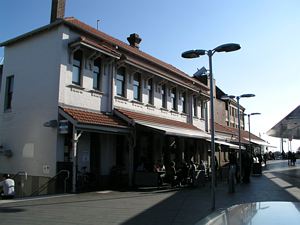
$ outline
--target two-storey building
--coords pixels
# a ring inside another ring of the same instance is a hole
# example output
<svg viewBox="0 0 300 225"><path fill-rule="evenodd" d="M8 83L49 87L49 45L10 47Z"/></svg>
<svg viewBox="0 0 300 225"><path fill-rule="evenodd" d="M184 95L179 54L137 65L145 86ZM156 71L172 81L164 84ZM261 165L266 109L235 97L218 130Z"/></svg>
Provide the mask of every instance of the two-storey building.
<svg viewBox="0 0 300 225"><path fill-rule="evenodd" d="M114 38L72 17L64 18L64 0L53 0L51 22L47 25L2 43L5 48L0 104L0 173L27 174L27 181L19 194L26 195L37 189L43 184L48 183L46 193L55 187L50 182L60 177L66 179L73 191L79 190L86 183L96 188L119 185L134 185L135 170L142 162L146 171L152 171L154 163L160 162L166 164L172 162L208 160L209 130L207 107L209 87L198 80L193 78L176 68L140 50L139 45L142 39L135 33L128 37L129 44ZM65 185L58 184L58 189Z"/></svg>

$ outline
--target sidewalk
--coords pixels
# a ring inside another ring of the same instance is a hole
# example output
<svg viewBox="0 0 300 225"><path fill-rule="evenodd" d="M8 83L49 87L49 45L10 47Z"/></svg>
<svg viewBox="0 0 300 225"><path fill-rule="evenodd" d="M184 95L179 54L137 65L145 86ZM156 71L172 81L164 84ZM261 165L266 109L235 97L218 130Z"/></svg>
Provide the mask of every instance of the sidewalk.
<svg viewBox="0 0 300 225"><path fill-rule="evenodd" d="M167 189L148 191L106 192L98 192L38 199L5 203L0 204L0 213L1 217L0 224L31 224L47 224L88 224L93 225L97 224L110 225L122 224L127 225L192 225L207 215L211 212L211 194L210 185L206 183L206 187L175 189ZM251 177L251 184L240 184L236 186L236 193L228 194L228 187L226 182L218 183L216 190L216 209L223 208L236 204L249 202L262 201L299 201L285 189L272 181L270 174L266 172L267 176ZM299 165L292 169L299 169Z"/></svg>

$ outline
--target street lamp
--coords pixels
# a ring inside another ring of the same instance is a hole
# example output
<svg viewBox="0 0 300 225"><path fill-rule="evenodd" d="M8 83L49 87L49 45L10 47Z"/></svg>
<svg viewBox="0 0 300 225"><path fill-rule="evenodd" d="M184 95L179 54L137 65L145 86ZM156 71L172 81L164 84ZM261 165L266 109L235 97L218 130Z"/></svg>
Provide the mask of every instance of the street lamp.
<svg viewBox="0 0 300 225"><path fill-rule="evenodd" d="M245 114L243 115L248 116L248 123L249 137L249 148L251 155L252 158L253 152L251 148L251 140L250 125L250 116L255 115L261 115L261 113L255 112L256 113Z"/></svg>
<svg viewBox="0 0 300 225"><path fill-rule="evenodd" d="M202 55L206 55L209 57L209 61L210 93L210 98L211 102L210 104L210 108L211 126L210 124L211 132L211 157L212 179L211 183L212 205L212 210L216 209L215 208L215 178L216 180L215 173L216 173L215 168L215 134L214 121L214 117L213 86L213 82L212 61L212 56L213 56L215 52L230 52L239 50L241 48L239 44L231 43L227 43L229 44L224 44L217 47L212 50L206 50L200 49L194 50L190 50L182 53L181 57L190 59L193 58L197 58L201 56Z"/></svg>
<svg viewBox="0 0 300 225"><path fill-rule="evenodd" d="M253 94L243 94L239 96L229 95L222 96L221 99L226 100L231 99L235 99L235 97L237 101L237 105L238 109L237 108L238 114L238 131L239 149L239 165L240 181L242 177L242 159L241 142L241 137L240 120L240 103L239 105L240 98L244 98L255 97L255 95Z"/></svg>

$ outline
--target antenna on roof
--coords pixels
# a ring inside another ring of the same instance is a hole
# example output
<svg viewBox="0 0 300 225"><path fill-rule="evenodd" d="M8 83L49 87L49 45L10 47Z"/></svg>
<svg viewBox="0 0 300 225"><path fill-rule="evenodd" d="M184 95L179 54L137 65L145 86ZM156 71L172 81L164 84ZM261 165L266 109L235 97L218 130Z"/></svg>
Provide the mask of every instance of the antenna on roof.
<svg viewBox="0 0 300 225"><path fill-rule="evenodd" d="M97 19L97 31L98 29L98 24L100 21L101 20Z"/></svg>

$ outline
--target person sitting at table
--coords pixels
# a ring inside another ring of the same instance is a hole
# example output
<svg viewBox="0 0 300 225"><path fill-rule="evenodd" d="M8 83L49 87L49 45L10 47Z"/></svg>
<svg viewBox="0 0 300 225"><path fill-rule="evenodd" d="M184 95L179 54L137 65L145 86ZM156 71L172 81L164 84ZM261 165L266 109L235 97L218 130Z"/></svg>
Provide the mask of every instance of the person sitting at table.
<svg viewBox="0 0 300 225"><path fill-rule="evenodd" d="M173 161L172 160L166 168L166 172L165 177L166 182L171 184L172 187L177 185L177 175L175 167L175 162Z"/></svg>

